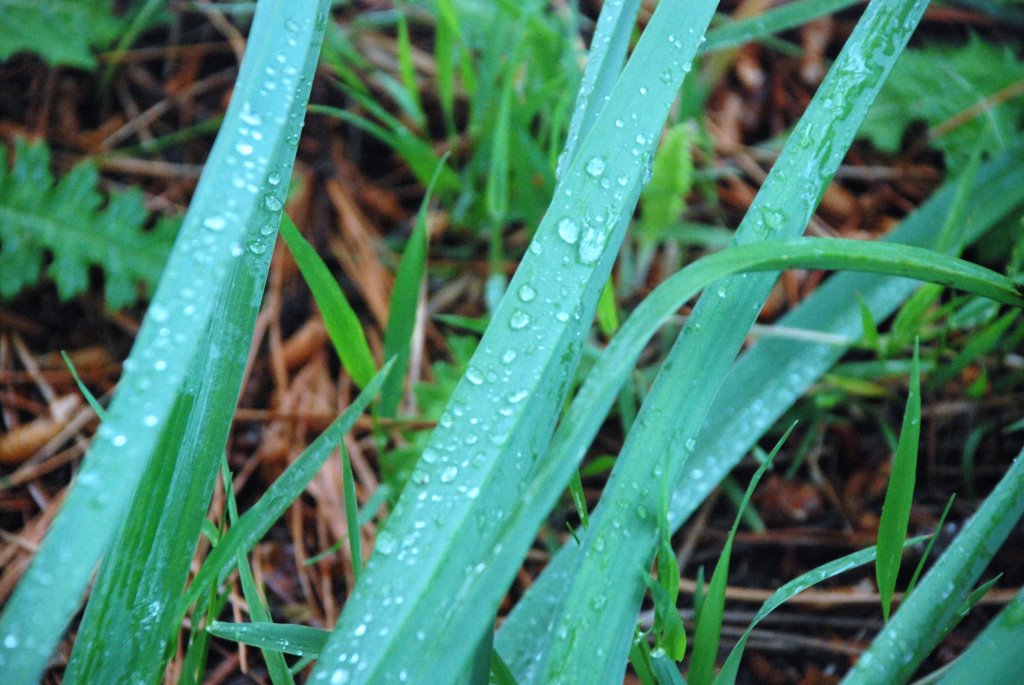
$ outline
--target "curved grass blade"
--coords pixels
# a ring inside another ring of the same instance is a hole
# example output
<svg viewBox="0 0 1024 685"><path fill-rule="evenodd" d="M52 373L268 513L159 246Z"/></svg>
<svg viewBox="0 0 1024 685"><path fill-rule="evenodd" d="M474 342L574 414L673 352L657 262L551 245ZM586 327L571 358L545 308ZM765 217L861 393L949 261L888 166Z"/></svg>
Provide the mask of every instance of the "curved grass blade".
<svg viewBox="0 0 1024 685"><path fill-rule="evenodd" d="M1016 682L1024 671L1024 651L1020 648L1024 641L1024 589L1022 589L973 641L967 649L937 681L937 685L958 685L964 683L975 685L1006 685Z"/></svg>
<svg viewBox="0 0 1024 685"><path fill-rule="evenodd" d="M774 448L752 477L737 511L736 516L716 565L704 599L695 630L693 655L689 673L689 680L696 685L710 685L714 675L713 671L717 654L724 611L726 588L733 541L749 501L761 478L770 467L773 460L795 427L795 422L777 442Z"/></svg>
<svg viewBox="0 0 1024 685"><path fill-rule="evenodd" d="M811 587L855 568L874 562L877 557L877 549L873 546L844 556L815 568L786 583L770 596L759 609L746 630L737 642L715 680L715 685L734 685L741 659L749 636L762 619L791 598ZM905 542L906 548L923 541L925 537L915 537Z"/></svg>
<svg viewBox="0 0 1024 685"><path fill-rule="evenodd" d="M265 650L272 650L294 655L318 658L330 633L326 630L300 625L263 622L241 623L232 623L215 621L207 628L207 632L217 637L235 641Z"/></svg>
<svg viewBox="0 0 1024 685"><path fill-rule="evenodd" d="M915 671L951 625L974 584L1024 512L1024 451L1015 458L1008 471L972 518L966 524L950 546L925 576L909 598L905 598L899 609L860 658L842 682L847 685L905 682Z"/></svg>
<svg viewBox="0 0 1024 685"><path fill-rule="evenodd" d="M863 0L798 0L773 8L757 16L731 21L709 31L702 52L708 52L729 49L790 29L822 16L841 11L861 2Z"/></svg>
<svg viewBox="0 0 1024 685"><path fill-rule="evenodd" d="M527 548L528 540L511 549L500 543L504 520L515 510L551 434L580 353L584 337L635 205L655 141L713 10L714 3L706 0L685 7L665 2L658 7L606 105L565 173L535 238L510 285L396 507L378 537L376 547L312 677L316 680L389 681L404 673L410 682L450 682L462 674L476 645L464 637L489 631L496 609ZM339 657L358 653L359 669ZM483 570L493 570L496 576L480 583ZM636 150L636 154L617 154L617 150Z"/></svg>
<svg viewBox="0 0 1024 685"><path fill-rule="evenodd" d="M268 623L271 618L263 597L258 587L244 552L240 550L236 552L236 565L239 570L239 578L251 619L255 623ZM288 670L287 665L280 651L269 648L262 649L264 658L271 681L275 685L294 685L294 680Z"/></svg>
<svg viewBox="0 0 1024 685"><path fill-rule="evenodd" d="M845 353L845 345L768 338L761 341L737 360L710 410L691 459L694 471L700 469L706 477L678 482L672 494L670 521L673 529L678 528L766 431L816 379ZM602 376L591 374L572 404L551 445L549 460L536 476L524 502L523 511L539 511L543 514L534 518L524 516L511 524L509 536L532 536L543 515L550 510L592 440L636 359L632 359ZM860 294L877 320L885 319L918 285L903 278L841 273L828 280L778 324L790 328L829 332L844 340L856 340L861 334L861 316L855 295ZM574 544L562 548L508 617L497 635L496 645L511 665L529 663L549 633L550 617L563 600L563 588L581 550ZM1020 202L1024 178L1024 144L1018 144L982 167L969 191L974 199L964 220L964 242L970 242L995 225ZM929 246L935 241L934 226L941 225L953 206L959 184L948 184L882 240ZM639 322L643 308L663 309L664 314L653 314L640 335L640 350L662 322L686 300L673 300L654 305L661 291L655 290L630 318ZM627 322L618 337L625 341L633 324Z"/></svg>
<svg viewBox="0 0 1024 685"><path fill-rule="evenodd" d="M386 377L392 370L394 362L389 362L367 385L350 406L327 427L278 478L264 493L257 503L252 506L222 538L206 559L188 587L178 606L177 616L179 621L195 601L215 584L223 581L233 567L236 553L249 551L301 494L307 485L381 388Z"/></svg>
<svg viewBox="0 0 1024 685"><path fill-rule="evenodd" d="M597 22L576 102L575 108L569 124L566 142L558 162L557 176L561 178L564 170L573 160L582 141L587 137L621 73L641 0L624 0L620 2L603 3Z"/></svg>
<svg viewBox="0 0 1024 685"><path fill-rule="evenodd" d="M909 383L909 393L900 434L894 457L878 529L876 577L884 619L889 620L891 603L902 559L915 487L921 410L919 345L916 341Z"/></svg>
<svg viewBox="0 0 1024 685"><path fill-rule="evenodd" d="M543 627L547 641L538 660L531 656L517 677L522 682L588 678L609 681L620 678L643 588L642 579L632 571L638 560L650 562L656 542L656 522L649 512L650 482L665 477L673 485L684 475L686 458L695 451L697 434L749 329L775 281L776 274L744 274L726 279L700 298L684 330L667 358L628 438L590 523L567 589L562 578L563 599L556 614ZM890 69L923 13L925 5L908 0L870 4L796 128L737 231L736 245L802 233ZM600 597L607 601L596 611L593 602ZM663 473L656 472L664 460Z"/></svg>
<svg viewBox="0 0 1024 685"><path fill-rule="evenodd" d="M321 312L328 335L343 365L359 387L365 387L376 371L376 366L360 321L348 301L335 278L314 248L307 242L288 215L281 215L280 232L295 260Z"/></svg>
<svg viewBox="0 0 1024 685"><path fill-rule="evenodd" d="M124 516L138 484L188 381L187 375L237 263L247 263L258 275L268 241L258 227L276 222L282 206L282 190L269 181L272 174L289 177L304 108L326 18L326 1L295 6L279 2L261 4L250 31L251 44L259 48L246 51L229 109L161 280L128 360L121 383L76 480L37 555L0 617L0 669L11 682L35 682L39 677L68 620L78 606L86 584ZM263 87L266 67L281 68L278 54L301 76L271 93ZM238 156L251 157L252 166L243 171ZM260 139L248 135L259 126Z"/></svg>

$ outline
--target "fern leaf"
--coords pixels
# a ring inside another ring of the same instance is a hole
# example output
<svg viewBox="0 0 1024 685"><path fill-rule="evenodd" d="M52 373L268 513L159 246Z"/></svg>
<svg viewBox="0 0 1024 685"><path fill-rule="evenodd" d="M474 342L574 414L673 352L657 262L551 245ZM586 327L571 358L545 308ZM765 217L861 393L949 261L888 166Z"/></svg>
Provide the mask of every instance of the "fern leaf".
<svg viewBox="0 0 1024 685"><path fill-rule="evenodd" d="M5 60L13 54L24 51L37 54L50 65L64 65L90 69L96 64L92 48L107 46L119 35L123 21L112 15L110 1L80 0L0 0L0 60Z"/></svg>
<svg viewBox="0 0 1024 685"><path fill-rule="evenodd" d="M17 139L12 163L8 169L7 148L0 146L0 297L9 298L39 281L49 257L46 274L55 281L60 299L67 299L88 289L90 267L98 267L104 274L106 304L112 311L137 302L140 283L151 289L158 279L168 255L180 222L176 219L161 219L153 230L143 230L149 215L143 205L141 193L134 189L110 197L105 206L97 187L99 176L95 166L89 162L78 165L57 182L49 171L50 151L43 142L30 144Z"/></svg>

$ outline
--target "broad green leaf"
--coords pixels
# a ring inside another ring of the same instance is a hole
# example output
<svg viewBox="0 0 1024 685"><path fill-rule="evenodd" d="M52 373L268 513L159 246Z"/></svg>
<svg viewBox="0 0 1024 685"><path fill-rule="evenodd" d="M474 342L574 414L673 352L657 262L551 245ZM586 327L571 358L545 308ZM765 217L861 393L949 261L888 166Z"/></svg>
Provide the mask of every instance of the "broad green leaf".
<svg viewBox="0 0 1024 685"><path fill-rule="evenodd" d="M26 2L22 0L0 0L0 60L5 61L15 53L28 52L36 54L51 66L65 65L90 70L97 64L92 51L108 46L123 28L123 21L112 14L113 4L110 0L51 0L47 2Z"/></svg>
<svg viewBox="0 0 1024 685"><path fill-rule="evenodd" d="M117 310L137 302L139 283L151 291L164 267L178 228L178 219L159 220L154 230L143 230L149 215L144 206L141 192L133 190L111 196L105 203L98 189L99 175L94 163L87 161L76 166L58 181L50 173L50 151L44 142L27 143L24 139L15 138L11 166L8 170L6 145L0 145L0 296L9 299L41 279L48 252L53 256L44 273L56 283L59 298L66 299L81 293L89 286L89 267L98 267L104 274L104 293L108 309Z"/></svg>
<svg viewBox="0 0 1024 685"><path fill-rule="evenodd" d="M583 339L635 205L643 175L655 141L713 9L711 2L683 7L670 3L659 5L591 131L564 172L551 205L452 398L397 505L378 535L375 549L312 677L366 682L396 678L405 671L410 682L447 682L463 673L477 645L465 638L486 630L530 542L502 545L503 521L513 513L548 442L579 356ZM340 654L360 654L360 670L339 661ZM431 640L425 640L424 625L431 625ZM391 608L385 615L378 611L384 602ZM635 148L637 155L615 153ZM493 568L496 579L482 572Z"/></svg>
<svg viewBox="0 0 1024 685"><path fill-rule="evenodd" d="M1024 101L1019 97L985 103L986 99L1024 80L1024 64L1009 46L996 46L973 34L966 44L930 44L909 50L900 59L889 82L869 114L860 135L869 139L879 148L892 152L898 152L907 126L921 120L930 127L928 143L945 154L947 167L958 170L979 150L990 153L1003 148L1020 133L1024 119Z"/></svg>
<svg viewBox="0 0 1024 685"><path fill-rule="evenodd" d="M360 321L347 300L337 281L316 251L302 236L298 229L287 215L281 215L280 232L293 256L321 312L325 327L340 360L355 382L364 388L377 370Z"/></svg>
<svg viewBox="0 0 1024 685"><path fill-rule="evenodd" d="M1024 452L1016 457L1009 469L976 513L968 521L946 551L921 581L912 595L904 600L899 609L859 659L843 681L845 685L905 682L917 669L953 623L972 587L1024 512Z"/></svg>
<svg viewBox="0 0 1024 685"><path fill-rule="evenodd" d="M261 226L277 224L283 201L283 188L271 184L271 176L290 176L302 116L326 18L326 2L291 7L281 3L261 4L250 30L250 45L260 46L245 55L228 111L173 250L128 360L117 391L75 481L26 575L21 580L0 618L0 633L6 637L0 648L0 667L11 682L37 682L69 619L78 608L85 587L129 508L130 501L187 388L197 381L187 375L201 368L194 358L210 328L237 264L244 265L261 290L269 257ZM263 88L266 67L279 69L278 54L303 77L271 92ZM225 358L248 355L248 345L216 350ZM152 608L151 604L133 605L130 623ZM232 405L237 400L237 385L221 389ZM252 158L252 169L241 172L238 154ZM175 595L156 597L158 614ZM103 634L122 647L135 639ZM117 550L118 557L137 554L138 549ZM154 650L146 660L162 659L162 650ZM249 136L253 126L261 126L262 137ZM218 452L224 443L207 446ZM250 297L259 300L259 288ZM193 546L200 529L197 521ZM206 472L196 476L204 483Z"/></svg>
<svg viewBox="0 0 1024 685"><path fill-rule="evenodd" d="M877 534L877 546L876 577L884 619L889 620L891 602L901 564L915 487L921 411L920 380L919 345L915 344L912 369L909 381L909 393L898 443L895 451Z"/></svg>

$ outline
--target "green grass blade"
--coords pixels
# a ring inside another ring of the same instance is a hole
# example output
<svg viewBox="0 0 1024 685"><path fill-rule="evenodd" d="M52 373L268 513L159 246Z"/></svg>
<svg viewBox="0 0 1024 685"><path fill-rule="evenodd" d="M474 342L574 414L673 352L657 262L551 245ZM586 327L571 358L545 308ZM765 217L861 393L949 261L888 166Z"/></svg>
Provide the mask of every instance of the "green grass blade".
<svg viewBox="0 0 1024 685"><path fill-rule="evenodd" d="M239 570L239 578L245 600L248 606L251 619L254 623L266 623L271 621L270 614L266 607L264 599L256 583L244 552L240 550L236 552L236 565ZM271 681L275 685L294 685L294 680L289 672L288 667L280 650L268 648L262 648L263 654Z"/></svg>
<svg viewBox="0 0 1024 685"><path fill-rule="evenodd" d="M350 552L352 560L354 581L358 582L363 566L363 557L358 516L358 503L356 497L355 483L350 460L345 444L341 441L340 448L343 471L343 486L345 513Z"/></svg>
<svg viewBox="0 0 1024 685"><path fill-rule="evenodd" d="M713 9L711 1L685 7L670 3L659 5L606 105L566 171L536 235L417 467L421 475L408 484L378 539L359 586L351 596L313 677L366 682L396 678L404 670L412 682L448 682L462 674L476 646L464 636L482 634L491 624L495 611L528 546L528 540L513 548L500 544L503 521L518 507L532 470L546 447L580 353L583 335L593 318L598 299L633 211L655 141ZM339 662L339 655L359 653L361 672ZM432 628L429 642L417 638L428 624ZM391 607L385 616L377 610L387 600ZM617 154L635 148L636 154Z"/></svg>
<svg viewBox="0 0 1024 685"><path fill-rule="evenodd" d="M701 298L647 398L591 520L576 568L567 570L572 580L567 592L562 580L563 597L559 614L547 623L547 646L539 650L542 656L523 665L534 675L516 672L520 682L581 678L584 671L602 681L620 678L628 649L628 639L642 593L642 581L632 571L637 559L650 559L656 542L654 517L640 515L647 507L643 483L665 476L673 484L682 478L687 457L695 452L697 433L752 323L776 279L775 274L747 274L727 279ZM802 233L893 63L923 14L924 5L909 1L870 4L793 133L737 231L736 243L743 244ZM667 451L676 456L662 475L653 475L652 468ZM607 596L609 601L598 613L591 608L592 597ZM665 417L680 417L670 424Z"/></svg>
<svg viewBox="0 0 1024 685"><path fill-rule="evenodd" d="M702 470L706 477L678 482L672 496L670 520L674 529L683 523L761 436L813 382L843 355L845 346L765 338L738 359L711 408L692 458L693 468ZM860 294L877 320L885 319L918 286L903 278L841 273L826 281L812 296L780 321L780 325L828 332L853 341L861 336L861 316L855 295ZM596 433L632 365L625 362L619 369L621 375L600 380L592 375L577 396L550 447L550 467L541 469L524 501L523 510L548 512ZM533 661L548 633L549 617L563 602L565 579L581 551L574 543L563 548L505 621L495 643L514 670ZM975 200L965 218L965 241L973 240L996 224L1021 201L1020 187L1024 187L1024 145L1018 145L984 166L970 191ZM928 245L935 240L934 226L941 225L952 207L958 184L948 184L883 240ZM511 524L512 535L532 536L536 524L531 520ZM641 311L661 295L657 289L634 313L632 319L642 319ZM660 319L676 309L681 302L666 302ZM656 330L656 322L643 335L642 347ZM629 337L625 331L616 338Z"/></svg>
<svg viewBox="0 0 1024 685"><path fill-rule="evenodd" d="M921 581L914 593L901 604L900 608L858 660L851 671L842 682L846 685L905 682L917 669L954 621L964 600L992 557L1017 523L1024 511L1024 452L1016 457L1006 474L945 552Z"/></svg>
<svg viewBox="0 0 1024 685"><path fill-rule="evenodd" d="M733 524L717 562L703 602L695 630L693 653L689 674L689 681L696 685L710 685L714 677L714 668L717 655L724 612L727 580L733 542L744 512L756 487L766 471L770 468L772 461L795 427L795 422L779 440L768 457L756 471L747 487Z"/></svg>
<svg viewBox="0 0 1024 685"><path fill-rule="evenodd" d="M447 154L438 163L430 180L418 212L415 225L399 263L392 292L387 325L384 338L384 359L395 359L395 368L383 386L380 403L377 414L384 417L395 417L400 402L410 358L411 340L415 325L426 266L428 249L427 216L433 192L447 161Z"/></svg>
<svg viewBox="0 0 1024 685"><path fill-rule="evenodd" d="M739 46L745 43L758 40L795 27L822 16L841 11L861 2L861 0L797 0L774 8L756 16L728 22L709 31L702 52L718 51Z"/></svg>
<svg viewBox="0 0 1024 685"><path fill-rule="evenodd" d="M329 635L327 630L298 625L254 622L250 623L231 623L215 621L207 629L208 633L217 637L238 642L260 648L300 656L318 658Z"/></svg>
<svg viewBox="0 0 1024 685"><path fill-rule="evenodd" d="M564 171L573 160L582 142L590 132L604 104L620 75L640 5L640 0L624 0L620 2L603 3L586 63L573 114L570 120L566 143L559 158L557 175L561 177Z"/></svg>
<svg viewBox="0 0 1024 685"><path fill-rule="evenodd" d="M251 507L225 535L211 552L188 587L178 607L178 616L183 617L189 606L212 586L224 579L233 566L236 552L248 551L299 496L344 436L367 407L382 385L385 378L392 368L392 363L388 363L369 383L347 409L322 432L264 493L257 503Z"/></svg>
<svg viewBox="0 0 1024 685"><path fill-rule="evenodd" d="M909 384L909 393L899 439L894 457L879 524L877 546L876 577L884 619L889 621L891 602L901 564L915 487L920 427L921 404L919 346L916 342Z"/></svg>
<svg viewBox="0 0 1024 685"><path fill-rule="evenodd" d="M36 682L65 626L77 607L90 576L124 516L136 488L187 381L186 376L236 263L249 261L257 271L260 250L266 251L266 238L260 235L259 227L277 221L283 192L269 181L272 173L289 176L326 14L326 3L312 3L295 8L282 3L260 5L250 32L250 44L260 47L246 52L228 112L161 280L128 360L119 387L75 483L34 560L0 617L0 669L11 682ZM265 67L281 68L275 56L279 55L303 77L270 92L263 88ZM239 156L253 159L253 168L242 171ZM260 140L248 135L254 127L260 127Z"/></svg>
<svg viewBox="0 0 1024 685"><path fill-rule="evenodd" d="M809 571L786 583L771 595L762 605L741 637L737 642L715 680L715 685L734 685L741 659L749 635L762 619L791 598L811 587L855 568L874 562L877 557L877 548L869 547L828 562ZM924 537L916 537L905 542L905 546L909 547L923 541Z"/></svg>
<svg viewBox="0 0 1024 685"><path fill-rule="evenodd" d="M935 526L934 531L930 538L910 580L905 591L905 596L909 596L915 588L918 580L925 567L930 555L935 542L938 538L950 511L956 495L952 494L948 500L946 505Z"/></svg>
<svg viewBox="0 0 1024 685"><path fill-rule="evenodd" d="M1008 685L1017 681L1024 670L1024 651L1020 648L1024 641L1024 590L1020 591L973 641L967 649L938 680L937 685L959 685L965 683L976 685Z"/></svg>
<svg viewBox="0 0 1024 685"><path fill-rule="evenodd" d="M280 232L295 260L320 310L329 337L342 363L353 379L361 387L365 387L376 371L376 366L360 321L349 303L338 283L314 248L308 243L288 215L282 215Z"/></svg>

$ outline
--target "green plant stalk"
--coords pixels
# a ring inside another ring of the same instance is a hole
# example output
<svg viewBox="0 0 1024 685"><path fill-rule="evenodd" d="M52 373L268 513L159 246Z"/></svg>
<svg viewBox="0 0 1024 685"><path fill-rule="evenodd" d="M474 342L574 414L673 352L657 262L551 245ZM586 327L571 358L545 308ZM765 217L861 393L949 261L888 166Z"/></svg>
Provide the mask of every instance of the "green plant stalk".
<svg viewBox="0 0 1024 685"><path fill-rule="evenodd" d="M861 656L843 681L844 685L905 682L916 670L952 624L975 583L1024 512L1024 451L1015 458L1008 471L982 505L923 579L910 597L906 598L890 621Z"/></svg>
<svg viewBox="0 0 1024 685"><path fill-rule="evenodd" d="M655 12L626 69L576 158L570 163L533 241L415 471L377 540L376 547L312 677L312 682L349 679L359 682L409 678L409 682L448 682L462 674L476 645L464 638L488 630L496 609L527 548L514 549L515 562L502 565L500 582L478 584L479 573L506 551L499 542L503 521L520 504L520 497L550 437L600 294L636 204L640 183L659 132L713 9L712 1L682 8L678 3L662 3ZM358 653L358 668L340 658ZM636 154L609 154L635 148Z"/></svg>
<svg viewBox="0 0 1024 685"><path fill-rule="evenodd" d="M740 358L727 377L698 438L691 464L705 473L705 478L683 480L674 485L670 514L672 529L678 528L766 431L815 380L844 355L847 346L768 338L762 340ZM525 517L510 524L509 538L532 535L543 516L551 509L599 428L647 341L690 295L665 283L644 300L609 346L575 398L551 444L548 461L536 474L521 511L541 511L537 518ZM843 273L832 276L809 298L780 321L781 326L839 334L842 339L855 340L860 337L862 321L856 295L860 294L876 319L886 318L919 286L903 278ZM562 548L503 624L495 643L511 667L531 661L545 638L551 615L560 606L569 570L582 550L571 543ZM1024 184L1024 144L1018 144L982 167L968 192L975 198L964 220L963 242L973 241L998 222L1020 202L1019 188ZM947 184L882 240L928 246L936 239L934 229L949 213L960 184Z"/></svg>
<svg viewBox="0 0 1024 685"><path fill-rule="evenodd" d="M253 271L252 281L259 280L260 249L266 250L268 238L260 234L259 226L275 223L283 202L283 190L271 182L274 173L289 177L305 103L326 15L324 3L293 9L287 2L263 3L253 22L251 45L241 68L231 104L175 246L133 348L117 392L75 482L33 562L0 617L0 669L11 682L33 682L38 680L63 630L79 604L85 586L126 513L134 493L191 379L195 356L238 263ZM264 89L266 67L296 70L289 86L272 92ZM246 356L248 350L213 348L222 354ZM252 127L262 124L260 141L249 136ZM225 393L234 404L238 387ZM258 301L262 290L256 290L249 296Z"/></svg>
<svg viewBox="0 0 1024 685"><path fill-rule="evenodd" d="M702 297L663 366L628 438L586 532L578 567L572 570L559 615L548 624L548 645L525 673L516 673L520 682L581 681L585 678L609 681L620 678L629 648L629 638L643 592L642 577L634 571L638 560L651 560L657 539L657 517L650 515L651 483L666 477L673 484L687 473L686 461L696 448L696 439L709 409L749 329L775 281L778 274L748 274L723 280ZM737 231L735 245L802 233L879 89L924 11L924 5L908 0L869 6L783 150Z"/></svg>

